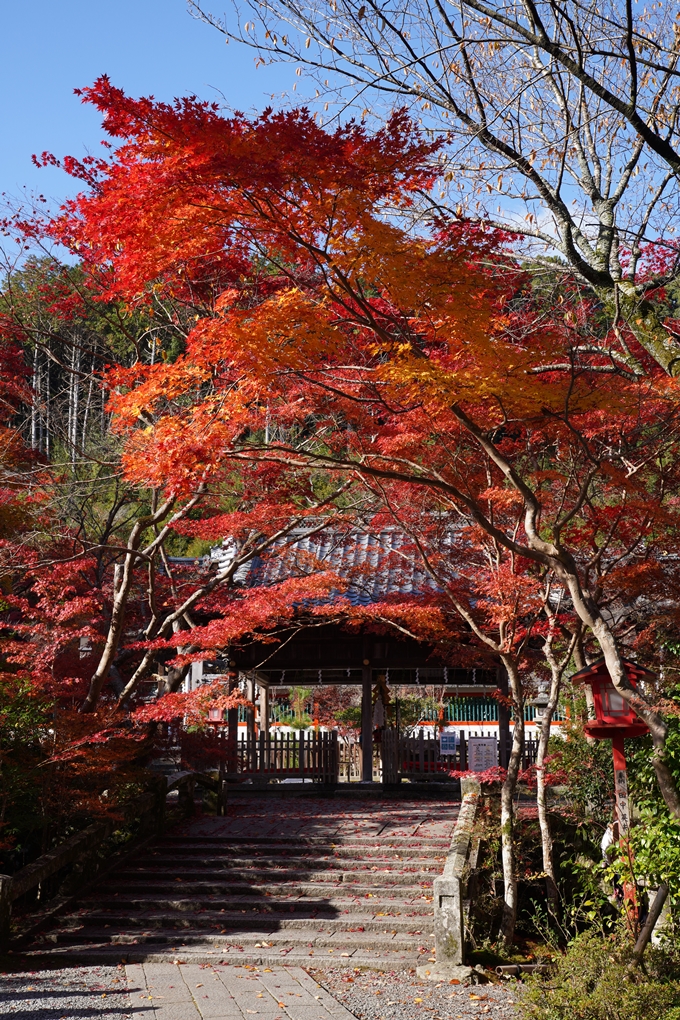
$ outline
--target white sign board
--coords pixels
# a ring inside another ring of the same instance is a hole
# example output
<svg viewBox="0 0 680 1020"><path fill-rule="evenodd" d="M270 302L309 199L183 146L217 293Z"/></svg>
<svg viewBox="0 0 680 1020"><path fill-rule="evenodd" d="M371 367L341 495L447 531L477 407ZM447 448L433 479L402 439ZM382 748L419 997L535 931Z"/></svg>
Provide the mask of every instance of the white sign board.
<svg viewBox="0 0 680 1020"><path fill-rule="evenodd" d="M440 753L443 755L453 755L457 752L458 736L457 731L453 730L444 730L440 732Z"/></svg>
<svg viewBox="0 0 680 1020"><path fill-rule="evenodd" d="M468 738L467 758L468 756L468 770L475 772L483 772L498 765L498 743L496 737L474 737L472 736Z"/></svg>

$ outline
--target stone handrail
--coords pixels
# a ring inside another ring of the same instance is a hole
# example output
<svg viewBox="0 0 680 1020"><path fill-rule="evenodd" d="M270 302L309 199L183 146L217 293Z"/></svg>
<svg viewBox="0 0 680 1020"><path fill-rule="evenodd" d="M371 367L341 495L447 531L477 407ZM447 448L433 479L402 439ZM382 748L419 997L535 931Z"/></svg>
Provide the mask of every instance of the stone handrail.
<svg viewBox="0 0 680 1020"><path fill-rule="evenodd" d="M464 889L467 877L466 872L470 859L473 831L480 793L479 784L473 781L463 780L463 800L450 845L442 875L434 880L433 886L434 900L434 923L436 954L436 966L418 968L418 976L436 980L467 977L470 969L464 966L465 929L464 918Z"/></svg>
<svg viewBox="0 0 680 1020"><path fill-rule="evenodd" d="M9 941L12 904L23 895L45 881L66 866L86 857L106 840L120 823L120 818L95 822L82 831L74 835L13 875L0 875L0 951L4 951ZM195 783L220 791L219 780L199 773L187 772L178 772L169 777L160 776L158 790L144 793L125 804L123 808L123 816L126 821L140 813L143 820L143 829L148 835L162 832L165 822L165 802L168 791L179 789L179 804L184 814L193 814L193 794Z"/></svg>
<svg viewBox="0 0 680 1020"><path fill-rule="evenodd" d="M203 786L217 794L217 815L224 815L226 807L226 784L223 778L217 778L205 773L189 771L178 771L167 776L166 787L168 794L177 788L179 805L185 815L192 816L195 810L194 801L194 790L196 785Z"/></svg>

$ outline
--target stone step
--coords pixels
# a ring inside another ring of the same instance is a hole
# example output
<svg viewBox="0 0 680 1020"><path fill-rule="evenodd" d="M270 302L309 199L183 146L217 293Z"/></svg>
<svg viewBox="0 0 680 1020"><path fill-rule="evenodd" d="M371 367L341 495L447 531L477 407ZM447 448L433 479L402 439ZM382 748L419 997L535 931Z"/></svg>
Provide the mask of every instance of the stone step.
<svg viewBox="0 0 680 1020"><path fill-rule="evenodd" d="M155 845L155 849L161 850L165 848L222 846L239 848L243 852L243 847L262 848L269 850L298 850L306 848L326 848L330 851L334 850L373 847L383 851L387 848L409 847L424 850L447 850L450 841L448 837L419 837L415 835L403 835L395 836L388 834L380 835L352 836L334 835L331 839L327 836L323 837L291 835L287 836L279 834L268 836L244 836L236 835L207 837L200 835L189 840L186 836L165 836Z"/></svg>
<svg viewBox="0 0 680 1020"><path fill-rule="evenodd" d="M176 855L159 857L153 854L153 863L148 860L126 868L126 872L160 872L176 868L179 860L183 869L203 868L228 869L236 871L267 868L278 869L304 870L322 865L325 869L334 871L377 870L384 868L399 868L413 870L440 870L447 855L427 856L395 856L383 854L379 856L346 858L333 855L322 856L312 855L306 857L281 855L262 858L208 854L197 854L193 856L186 854Z"/></svg>
<svg viewBox="0 0 680 1020"><path fill-rule="evenodd" d="M197 963L225 961L256 966L277 965L367 967L388 971L424 965L432 955L433 933L432 882L442 872L457 811L447 804L436 816L442 827L432 825L433 815L422 811L419 803L389 811L382 805L362 808L359 814L330 798L326 804L310 801L309 811L254 796L234 804L225 818L196 817L146 848L140 858L130 860L88 892L27 949L21 948L31 966L186 960Z"/></svg>
<svg viewBox="0 0 680 1020"><path fill-rule="evenodd" d="M345 846L332 844L310 847L293 845L289 842L275 847L270 842L265 846L256 846L220 844L198 845L193 843L167 846L156 845L148 857L175 859L180 856L187 859L206 857L228 860L251 860L266 861L271 860L346 859L350 861L357 859L393 859L415 858L425 860L445 858L448 851L448 842L432 846L423 846L418 844L395 846L385 842Z"/></svg>
<svg viewBox="0 0 680 1020"><path fill-rule="evenodd" d="M426 894L420 894L410 898L399 896L392 897L384 892L379 896L349 897L334 896L315 901L306 897L290 900L252 896L216 897L185 897L166 898L155 896L147 898L119 892L105 901L119 909L155 911L159 910L182 911L190 912L201 908L214 910L224 906L225 912L229 909L233 911L240 910L244 913L258 912L263 916L282 912L302 914L309 916L336 916L342 913L351 914L356 910L359 900L364 908L369 898L372 912L388 914L398 910L403 914L410 912L431 912L432 897ZM93 894L79 901L84 905L90 902L101 904L102 896Z"/></svg>
<svg viewBox="0 0 680 1020"><path fill-rule="evenodd" d="M256 918L251 913L246 915L208 910L169 914L165 911L152 911L119 913L104 910L94 911L81 910L77 913L65 915L60 919L60 929L75 929L82 925L103 927L138 928L162 927L177 923L191 928L212 927L229 936L241 933L245 937L250 933L260 939L267 933L294 932L303 929L312 930L318 934L333 932L356 933L383 933L388 925L390 932L422 937L432 922L431 912L411 917L388 915L348 915L323 919L298 918L289 914L268 914Z"/></svg>
<svg viewBox="0 0 680 1020"><path fill-rule="evenodd" d="M169 946L192 945L222 946L235 944L240 947L254 949L257 942L266 942L267 946L257 946L264 949L301 948L332 948L338 951L351 951L361 948L373 950L393 949L418 953L430 951L432 939L423 935L410 937L387 931L380 933L357 933L353 935L346 932L323 936L312 930L295 932L259 934L238 933L232 936L228 933L209 933L203 930L162 928L150 930L111 929L83 926L79 928L54 928L42 939L55 944L115 944L122 945L150 943Z"/></svg>
<svg viewBox="0 0 680 1020"><path fill-rule="evenodd" d="M403 897L421 895L423 891L432 888L432 879L416 882L405 882L373 883L360 881L326 882L307 881L289 882L248 882L237 880L233 881L216 879L171 881L154 881L150 875L147 881L109 881L103 889L109 896L121 892L145 892L149 895L167 895L173 891L178 891L227 896L252 895L290 897L310 897L326 898L331 891L344 887L349 895L366 897L386 894L383 886L388 885L387 893L394 893Z"/></svg>
<svg viewBox="0 0 680 1020"><path fill-rule="evenodd" d="M176 882L188 882L192 883L215 882L224 883L231 886L264 888L269 891L274 887L285 888L301 884L312 884L334 885L349 884L374 887L383 885L387 882L391 885L405 885L416 886L429 884L443 869L434 867L428 871L391 868L369 868L352 870L300 869L268 869L266 873L267 882L262 882L263 875L262 870L253 868L252 872L242 869L219 868L204 869L200 868L186 869L182 861L175 869L156 869L149 871L145 868L120 870L107 884L108 889L120 887L136 887L142 882L155 888L162 886L166 888Z"/></svg>
<svg viewBox="0 0 680 1020"><path fill-rule="evenodd" d="M204 946L168 947L162 944L126 945L109 944L97 945L85 943L68 945L49 944L32 949L28 961L38 966L114 966L120 963L166 963L170 960L199 964L214 964L222 961L241 966L274 967L283 964L287 966L338 968L358 967L384 972L415 967L426 963L432 954L395 950L330 950L302 948L282 949L276 952L266 949L239 949L233 946L221 947L214 944L211 950Z"/></svg>

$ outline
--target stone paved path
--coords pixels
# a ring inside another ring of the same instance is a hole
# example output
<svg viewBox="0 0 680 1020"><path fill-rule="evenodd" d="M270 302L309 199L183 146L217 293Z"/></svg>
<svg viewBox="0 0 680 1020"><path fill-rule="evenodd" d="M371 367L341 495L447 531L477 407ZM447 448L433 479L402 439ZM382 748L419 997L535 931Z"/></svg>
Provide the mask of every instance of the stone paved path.
<svg viewBox="0 0 680 1020"><path fill-rule="evenodd" d="M504 985L467 986L443 982L437 985L418 980L413 969L381 973L367 968L315 970L310 974L298 967L265 967L167 962L111 966L75 967L47 971L0 974L0 1015L22 1020L358 1020L516 1020L515 1006L519 988L514 981Z"/></svg>
<svg viewBox="0 0 680 1020"><path fill-rule="evenodd" d="M345 796L335 798L313 797L276 799L273 795L240 796L229 802L227 816L223 818L211 816L187 821L175 831L196 837L203 836L287 837L346 838L351 836L380 837L383 841L391 838L450 839L457 816L459 804L453 801L395 799L391 800Z"/></svg>
<svg viewBox="0 0 680 1020"><path fill-rule="evenodd" d="M321 987L303 969L278 967L259 969L236 966L187 964L153 964L127 965L126 970L130 998L135 1020L256 1020L355 1020L354 1015Z"/></svg>

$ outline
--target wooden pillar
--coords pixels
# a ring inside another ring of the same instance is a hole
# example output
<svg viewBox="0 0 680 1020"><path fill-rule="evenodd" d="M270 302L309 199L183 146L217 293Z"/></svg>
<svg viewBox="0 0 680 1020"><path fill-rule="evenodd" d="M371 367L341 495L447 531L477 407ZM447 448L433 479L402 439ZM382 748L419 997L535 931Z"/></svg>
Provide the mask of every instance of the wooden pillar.
<svg viewBox="0 0 680 1020"><path fill-rule="evenodd" d="M245 757L246 767L248 771L255 771L257 768L257 753L255 738L255 707L246 709L246 752ZM255 696L255 682L251 675L249 675L246 682L246 697L254 706Z"/></svg>
<svg viewBox="0 0 680 1020"><path fill-rule="evenodd" d="M269 690L268 686L260 686L259 693L259 724L260 734L269 735Z"/></svg>
<svg viewBox="0 0 680 1020"><path fill-rule="evenodd" d="M626 762L624 750L624 738L622 734L617 734L612 740L613 762L614 769L616 808L619 827L619 835L621 840L625 840L629 837L630 823L630 814Z"/></svg>
<svg viewBox="0 0 680 1020"><path fill-rule="evenodd" d="M362 782L372 782L373 776L373 735L372 718L373 714L372 703L372 668L368 659L363 659L362 676L361 732L362 740Z"/></svg>
<svg viewBox="0 0 680 1020"><path fill-rule="evenodd" d="M228 735L227 756L227 773L235 773L237 769L238 735L238 708L228 709L227 716L227 731ZM238 689L238 673L235 669L235 663L230 663L229 682L229 693Z"/></svg>
<svg viewBox="0 0 680 1020"><path fill-rule="evenodd" d="M5 875L0 875L0 951L6 952L10 938L11 928L12 898L12 888L13 880L11 876Z"/></svg>
<svg viewBox="0 0 680 1020"><path fill-rule="evenodd" d="M255 731L255 712L254 708L249 708L246 715L248 739L251 743L254 739ZM252 677L249 677L246 684L246 696L249 701L254 704L255 698L255 683Z"/></svg>

